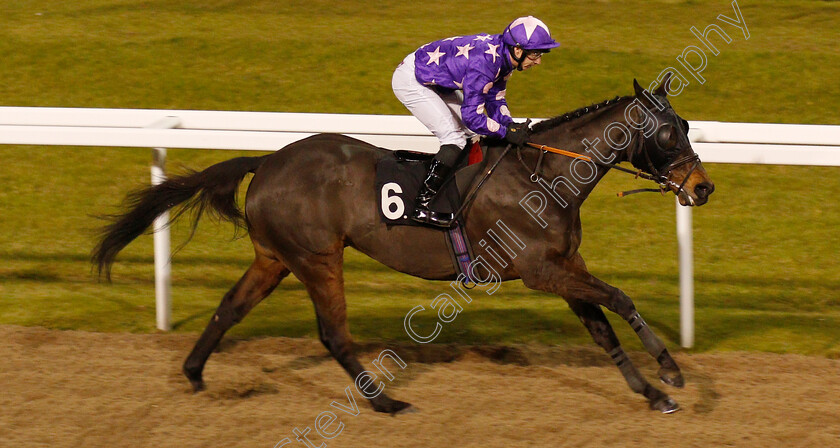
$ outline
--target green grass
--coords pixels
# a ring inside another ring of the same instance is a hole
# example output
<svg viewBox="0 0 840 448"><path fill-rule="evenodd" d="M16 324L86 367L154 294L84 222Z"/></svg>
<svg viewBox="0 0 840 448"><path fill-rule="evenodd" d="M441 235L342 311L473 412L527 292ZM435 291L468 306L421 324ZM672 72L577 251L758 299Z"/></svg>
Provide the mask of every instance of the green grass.
<svg viewBox="0 0 840 448"><path fill-rule="evenodd" d="M0 105L16 106L153 108L405 114L389 88L393 67L418 45L447 35L500 31L516 15L534 14L547 22L563 46L546 57L541 67L510 79L508 98L515 116L546 117L631 91L633 77L647 84L688 46L697 44L688 27L705 28L719 14L733 15L728 1L592 2L503 2L422 6L407 2L335 2L78 0L0 2ZM697 350L758 350L840 356L840 232L840 209L832 194L840 188L837 168L711 164L706 167L718 187L709 205L695 210ZM151 152L139 149L2 146L0 177L0 323L102 331L154 332L154 297L151 237L143 236L124 251L115 267L113 285L94 282L87 260L99 222L90 216L113 212L127 191L148 182ZM840 124L836 106L840 101L840 51L836 45L840 8L837 2L798 1L740 2L751 36L746 41L736 28L721 24L733 39L728 45L718 41L721 55L709 57L704 86L694 81L671 103L689 120ZM614 193L637 185L623 175L609 175L585 204L583 254L594 274L629 293L644 316L674 348L679 342L677 264L673 199L650 195L616 199ZM474 300L435 342L589 344L591 339L561 299L525 289L520 282L508 282L492 297ZM173 287L175 332L200 332L222 296L249 264L252 251L247 239L233 240L233 228L204 220L195 239L174 257ZM447 286L396 273L348 249L346 276L351 328L359 340L392 339L409 341L402 329L403 315L416 304L426 305ZM230 334L240 337L271 335L315 337L313 310L300 283L291 277ZM182 166L199 168L239 155L233 151L169 150L170 171ZM629 347L640 347L627 326L611 317L621 338ZM173 228L174 246L187 237L186 224Z"/></svg>

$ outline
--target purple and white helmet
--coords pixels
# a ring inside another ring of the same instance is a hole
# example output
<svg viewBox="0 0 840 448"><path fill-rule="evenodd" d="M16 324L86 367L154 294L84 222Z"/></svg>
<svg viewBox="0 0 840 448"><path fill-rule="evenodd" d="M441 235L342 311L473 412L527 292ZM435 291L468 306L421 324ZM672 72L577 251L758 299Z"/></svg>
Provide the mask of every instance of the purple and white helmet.
<svg viewBox="0 0 840 448"><path fill-rule="evenodd" d="M508 25L502 34L502 41L511 48L517 46L525 50L539 51L546 52L553 48L557 48L560 44L553 40L547 26L540 20L532 16L518 18Z"/></svg>

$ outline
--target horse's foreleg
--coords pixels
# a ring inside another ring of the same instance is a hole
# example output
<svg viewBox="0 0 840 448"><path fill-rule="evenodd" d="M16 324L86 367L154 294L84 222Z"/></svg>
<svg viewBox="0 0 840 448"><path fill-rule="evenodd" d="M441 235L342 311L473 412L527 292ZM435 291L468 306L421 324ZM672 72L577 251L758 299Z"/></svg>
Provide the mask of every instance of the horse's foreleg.
<svg viewBox="0 0 840 448"><path fill-rule="evenodd" d="M664 383L681 388L685 385L684 379L678 366L670 354L660 338L656 336L634 307L631 313L622 316L630 325L637 334L647 351L656 359L660 366L659 373L660 378ZM618 293L624 297L618 300L631 301L620 289Z"/></svg>
<svg viewBox="0 0 840 448"><path fill-rule="evenodd" d="M660 376L666 383L681 386L683 382L679 369L662 342L657 338L646 324L642 325L632 300L619 290L598 279L589 273L580 254L576 254L570 258L555 258L555 269L545 269L532 275L523 276L523 280L530 288L553 292L562 296L571 304L576 304L576 312L592 334L595 341L605 348L624 375L632 389L646 396L650 401L651 407L667 413L675 410L679 407L666 395L649 384L629 361L628 357L619 344L601 309L596 310L579 303L592 305L596 308L600 305L621 316L633 325L646 348L660 363Z"/></svg>
<svg viewBox="0 0 840 448"><path fill-rule="evenodd" d="M605 293L604 298L597 302L622 317L634 330L648 352L660 364L659 375L661 380L666 384L680 388L684 386L684 379L677 364L668 351L663 341L657 336L640 315L631 299L622 291L592 277L598 283L596 287L601 288Z"/></svg>
<svg viewBox="0 0 840 448"><path fill-rule="evenodd" d="M600 307L594 304L578 300L567 300L572 310L576 314L592 336L594 341L608 353L626 380L631 390L644 396L649 400L651 408L659 410L665 413L669 413L679 409L677 403L661 391L652 386L636 368L622 348L609 322Z"/></svg>
<svg viewBox="0 0 840 448"><path fill-rule="evenodd" d="M225 295L215 313L183 365L183 370L196 392L204 389L202 374L205 363L227 330L241 321L250 310L271 293L281 280L288 275L289 271L282 262L258 255L254 262L233 288Z"/></svg>
<svg viewBox="0 0 840 448"><path fill-rule="evenodd" d="M573 291L572 298L598 304L617 314L627 321L637 334L647 351L656 359L660 366L659 375L664 383L677 387L684 387L684 380L679 368L662 341L651 329L637 311L633 302L627 295L620 290L598 279L589 273L581 256L577 253L573 258L566 261L564 268L570 275L571 284L566 289Z"/></svg>
<svg viewBox="0 0 840 448"><path fill-rule="evenodd" d="M295 275L304 283L313 302L317 319L320 340L353 380L357 380L365 370L354 354L352 338L348 328L343 277L343 251L333 254L308 256L304 261L293 266ZM387 413L396 413L412 406L408 403L391 399L384 393L380 391L374 397L368 397L375 411ZM370 391L372 396L377 391Z"/></svg>

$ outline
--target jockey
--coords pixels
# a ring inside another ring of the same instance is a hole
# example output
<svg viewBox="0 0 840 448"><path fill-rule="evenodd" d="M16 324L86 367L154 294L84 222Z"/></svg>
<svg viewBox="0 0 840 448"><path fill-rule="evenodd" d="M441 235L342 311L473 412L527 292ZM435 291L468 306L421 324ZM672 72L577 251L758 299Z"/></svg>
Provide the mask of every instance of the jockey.
<svg viewBox="0 0 840 448"><path fill-rule="evenodd" d="M541 63L541 55L560 45L552 39L548 27L536 17L529 16L516 19L506 27L502 34L484 34L452 37L427 44L407 56L395 70L392 80L392 87L397 98L440 140L441 148L434 158L429 171L418 194L412 220L440 227L450 227L454 218L451 213L440 213L429 210L429 205L453 168L458 164L461 153L466 153L467 139L477 134L499 138L516 145L523 145L527 138L526 124L513 122L505 98L507 80L515 69L521 72Z"/></svg>

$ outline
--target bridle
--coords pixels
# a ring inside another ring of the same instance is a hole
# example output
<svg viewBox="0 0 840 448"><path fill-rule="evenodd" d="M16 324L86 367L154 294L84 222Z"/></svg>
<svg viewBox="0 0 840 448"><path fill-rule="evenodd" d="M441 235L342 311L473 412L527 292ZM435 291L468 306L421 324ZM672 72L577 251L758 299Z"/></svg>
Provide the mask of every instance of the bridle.
<svg viewBox="0 0 840 448"><path fill-rule="evenodd" d="M658 169L651 159L649 147L652 144L661 151L669 151L667 140L676 129L670 124L666 123L661 126L650 136L639 139L642 146L641 150L636 152L644 155L644 161L653 181L657 182L660 186L659 190L645 189L629 192L623 195L646 191L660 191L664 193L668 187L676 187L675 195L680 195L684 190L684 186L692 174L700 164L699 156L695 153L672 160L663 170ZM685 176L682 182L678 184L670 180L670 175L673 170L688 163L692 163L690 170ZM668 131L667 135L663 134L663 131ZM686 196L693 202L690 195Z"/></svg>
<svg viewBox="0 0 840 448"><path fill-rule="evenodd" d="M638 136L638 141L642 148L634 153L631 158L641 153L644 157L645 170L641 169L633 170L619 166L615 163L604 163L584 155L544 145L528 142L527 146L541 150L536 165L532 171L521 157L521 152L517 150L517 156L519 160L527 170L532 172L530 178L531 182L538 183L541 179L541 167L546 153L552 153L587 161L604 168L616 170L630 174L637 178L649 180L657 183L660 187L656 189L651 188L632 190L618 193L619 198L632 194L644 192L659 192L664 195L672 186L676 188L675 194L679 195L684 191L684 187L688 179L701 163L699 157L696 153L672 160L664 169L658 169L651 159L649 152L649 145L653 144L662 151L666 150L662 131L665 126L675 129L671 124L661 125L650 137ZM689 163L693 164L682 182L678 184L670 179L671 172L679 167ZM693 202L691 195L686 194L689 201ZM639 135L641 130L636 130Z"/></svg>

